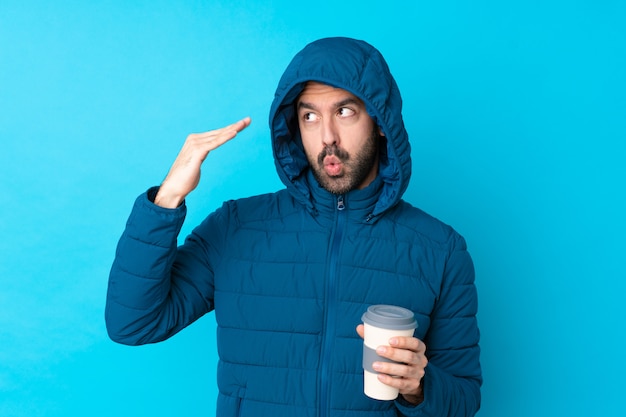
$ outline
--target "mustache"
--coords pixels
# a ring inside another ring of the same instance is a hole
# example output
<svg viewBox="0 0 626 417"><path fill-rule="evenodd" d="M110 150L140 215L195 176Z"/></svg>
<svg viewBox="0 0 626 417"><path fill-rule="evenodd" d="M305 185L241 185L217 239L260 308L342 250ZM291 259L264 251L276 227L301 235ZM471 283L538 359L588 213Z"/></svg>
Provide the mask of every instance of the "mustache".
<svg viewBox="0 0 626 417"><path fill-rule="evenodd" d="M344 150L338 147L338 146L334 144L323 148L319 155L317 159L319 164L322 165L325 157L331 155L335 156L343 162L349 159L349 154Z"/></svg>

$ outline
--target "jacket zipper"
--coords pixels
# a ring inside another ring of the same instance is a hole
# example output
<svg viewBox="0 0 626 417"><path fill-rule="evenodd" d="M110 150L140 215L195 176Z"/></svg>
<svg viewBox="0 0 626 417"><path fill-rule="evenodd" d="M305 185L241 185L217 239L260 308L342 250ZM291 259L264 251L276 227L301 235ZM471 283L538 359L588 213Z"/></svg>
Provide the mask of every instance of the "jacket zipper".
<svg viewBox="0 0 626 417"><path fill-rule="evenodd" d="M319 417L327 417L329 409L330 385L330 355L335 332L336 314L336 284L338 272L338 261L339 253L344 231L346 214L344 210L345 208L344 197L341 195L337 197L337 210L336 225L331 246L329 261L328 276L325 291L326 304L325 317L324 336L321 355L321 365Z"/></svg>

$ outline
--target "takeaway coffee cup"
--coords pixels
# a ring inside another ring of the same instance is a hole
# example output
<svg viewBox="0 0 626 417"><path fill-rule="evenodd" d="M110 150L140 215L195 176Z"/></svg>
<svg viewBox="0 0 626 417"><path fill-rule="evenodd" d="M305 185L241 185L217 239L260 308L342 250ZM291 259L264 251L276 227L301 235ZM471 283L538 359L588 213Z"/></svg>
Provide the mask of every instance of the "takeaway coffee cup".
<svg viewBox="0 0 626 417"><path fill-rule="evenodd" d="M390 305L374 305L369 307L362 317L364 325L363 362L364 374L364 393L369 397L380 400L393 400L397 398L399 390L380 382L377 377L377 373L372 366L374 361L385 362L393 362L392 360L379 356L376 352L376 348L382 345L388 346L390 338L397 336L413 336L417 324L413 312L401 307Z"/></svg>

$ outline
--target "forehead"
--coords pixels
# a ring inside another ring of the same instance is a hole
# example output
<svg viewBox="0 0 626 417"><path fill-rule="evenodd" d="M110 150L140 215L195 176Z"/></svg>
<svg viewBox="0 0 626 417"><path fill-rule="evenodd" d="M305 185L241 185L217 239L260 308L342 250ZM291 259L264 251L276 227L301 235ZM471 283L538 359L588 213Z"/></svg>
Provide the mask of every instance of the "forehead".
<svg viewBox="0 0 626 417"><path fill-rule="evenodd" d="M348 100L355 102L362 105L364 103L360 99L348 91L325 84L311 81L307 82L298 99L298 103L325 103L334 104L344 102Z"/></svg>

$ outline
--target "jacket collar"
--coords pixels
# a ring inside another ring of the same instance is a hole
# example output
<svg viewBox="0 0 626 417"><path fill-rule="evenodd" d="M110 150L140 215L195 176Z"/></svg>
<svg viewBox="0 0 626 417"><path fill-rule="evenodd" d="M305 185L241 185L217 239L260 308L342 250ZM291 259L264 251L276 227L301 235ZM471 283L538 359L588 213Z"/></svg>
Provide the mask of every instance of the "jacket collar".
<svg viewBox="0 0 626 417"><path fill-rule="evenodd" d="M333 218L338 208L338 200L341 199L343 203L343 209L348 213L348 217L358 222L373 223L377 217L373 215L374 211L383 189L383 182L378 175L373 182L363 189L358 190L354 190L342 195L332 194L320 185L309 169L306 175L306 180L311 197L310 202L313 213L325 217Z"/></svg>

